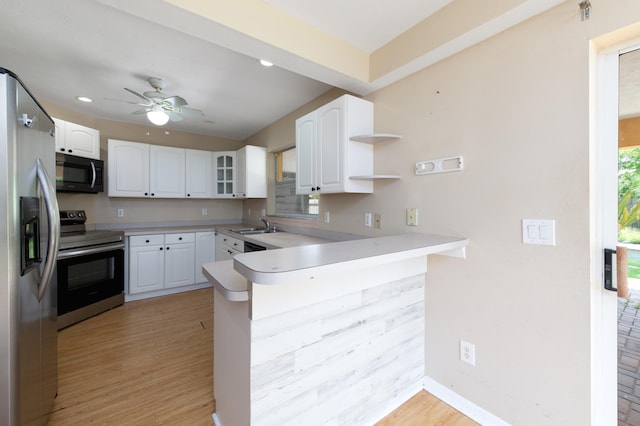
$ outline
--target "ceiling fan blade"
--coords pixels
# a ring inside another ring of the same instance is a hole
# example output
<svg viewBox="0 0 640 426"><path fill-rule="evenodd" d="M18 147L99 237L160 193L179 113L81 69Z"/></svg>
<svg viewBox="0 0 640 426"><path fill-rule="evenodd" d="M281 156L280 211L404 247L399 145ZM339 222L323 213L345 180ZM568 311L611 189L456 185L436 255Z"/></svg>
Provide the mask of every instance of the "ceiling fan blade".
<svg viewBox="0 0 640 426"><path fill-rule="evenodd" d="M127 91L139 97L145 101L150 104L153 104L153 101L149 98L130 89L126 88L123 88Z"/></svg>
<svg viewBox="0 0 640 426"><path fill-rule="evenodd" d="M171 111L166 111L165 109L165 111L169 116L170 121L175 122L177 122L183 120L183 116L178 113Z"/></svg>
<svg viewBox="0 0 640 426"><path fill-rule="evenodd" d="M131 113L132 114L144 114L152 110L151 108L146 108L144 109L138 110Z"/></svg>
<svg viewBox="0 0 640 426"><path fill-rule="evenodd" d="M186 107L180 107L174 110L176 111L176 112L186 117L200 117L203 115L202 111L194 108Z"/></svg>
<svg viewBox="0 0 640 426"><path fill-rule="evenodd" d="M181 107L187 105L187 101L183 98L179 96L171 96L163 99L163 103L167 103L170 107L175 108Z"/></svg>
<svg viewBox="0 0 640 426"><path fill-rule="evenodd" d="M108 98L104 98L105 100L118 102L130 104L135 105L146 106L150 106L150 105L147 101L146 103L138 102L127 101L119 99Z"/></svg>

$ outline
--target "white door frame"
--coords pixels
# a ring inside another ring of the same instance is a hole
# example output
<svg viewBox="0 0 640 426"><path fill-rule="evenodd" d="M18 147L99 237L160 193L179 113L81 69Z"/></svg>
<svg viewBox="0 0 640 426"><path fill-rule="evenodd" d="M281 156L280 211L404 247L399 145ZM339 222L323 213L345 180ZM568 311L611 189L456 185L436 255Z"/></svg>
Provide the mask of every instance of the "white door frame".
<svg viewBox="0 0 640 426"><path fill-rule="evenodd" d="M619 54L640 47L640 39L597 52L591 45L590 76L590 137L591 239L592 243L591 260L591 425L617 424L617 293L603 289L603 252L605 248L615 249L617 242L617 202L618 142Z"/></svg>

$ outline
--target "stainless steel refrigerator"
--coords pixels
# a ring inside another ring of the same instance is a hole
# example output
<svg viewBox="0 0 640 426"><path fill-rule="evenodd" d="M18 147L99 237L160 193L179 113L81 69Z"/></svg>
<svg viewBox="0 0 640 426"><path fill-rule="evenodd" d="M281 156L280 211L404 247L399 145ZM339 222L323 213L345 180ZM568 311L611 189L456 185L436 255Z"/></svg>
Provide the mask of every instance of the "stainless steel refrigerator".
<svg viewBox="0 0 640 426"><path fill-rule="evenodd" d="M59 236L59 216L54 183L49 177L55 177L55 157L54 124L52 120L15 75L7 70L0 68L0 378L0 425L45 425L57 391L57 327L56 260Z"/></svg>

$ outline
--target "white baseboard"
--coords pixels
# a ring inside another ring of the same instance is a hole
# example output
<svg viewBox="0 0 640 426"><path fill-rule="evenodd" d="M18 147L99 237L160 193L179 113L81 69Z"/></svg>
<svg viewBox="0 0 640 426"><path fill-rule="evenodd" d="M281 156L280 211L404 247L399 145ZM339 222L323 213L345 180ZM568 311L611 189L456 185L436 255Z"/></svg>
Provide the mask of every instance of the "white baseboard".
<svg viewBox="0 0 640 426"><path fill-rule="evenodd" d="M471 402L439 383L429 377L425 376L423 380L424 386L424 390L432 394L441 400L462 413L473 420L485 426L510 426L510 424L484 409Z"/></svg>
<svg viewBox="0 0 640 426"><path fill-rule="evenodd" d="M154 297L164 296L189 291L212 287L212 284L209 282L205 282L184 286L165 289L134 294L125 294L125 303L127 302L146 299Z"/></svg>

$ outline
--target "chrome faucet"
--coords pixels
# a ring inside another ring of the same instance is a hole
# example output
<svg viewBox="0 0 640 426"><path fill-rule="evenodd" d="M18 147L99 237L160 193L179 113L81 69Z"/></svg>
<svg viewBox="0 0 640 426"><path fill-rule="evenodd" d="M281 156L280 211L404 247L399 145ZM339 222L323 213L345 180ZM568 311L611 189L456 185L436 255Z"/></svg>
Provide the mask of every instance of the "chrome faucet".
<svg viewBox="0 0 640 426"><path fill-rule="evenodd" d="M267 232L268 231L271 229L269 221L265 218L264 217L260 217L260 220L265 224Z"/></svg>

